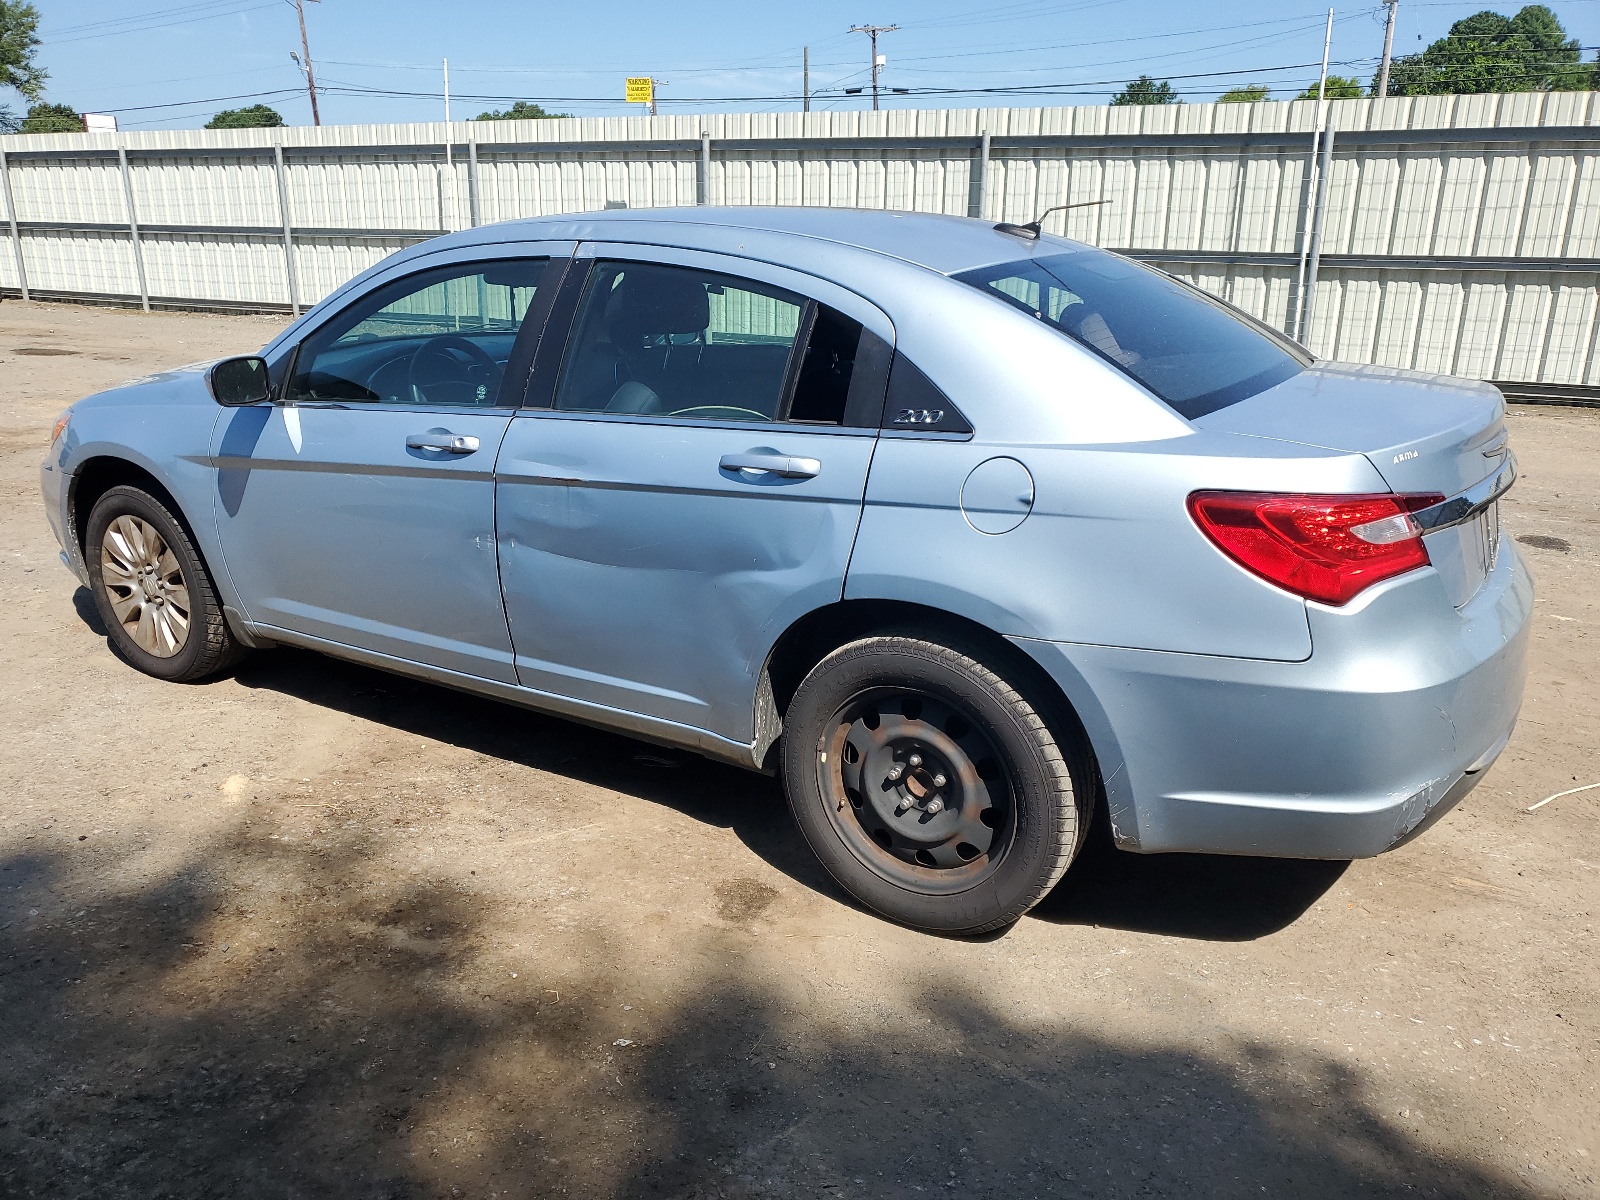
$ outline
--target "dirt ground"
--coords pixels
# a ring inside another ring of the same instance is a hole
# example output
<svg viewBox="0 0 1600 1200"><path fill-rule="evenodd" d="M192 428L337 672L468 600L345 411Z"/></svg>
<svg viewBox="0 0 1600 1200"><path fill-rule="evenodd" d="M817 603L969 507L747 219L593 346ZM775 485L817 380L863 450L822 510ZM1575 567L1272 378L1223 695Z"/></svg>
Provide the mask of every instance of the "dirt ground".
<svg viewBox="0 0 1600 1200"><path fill-rule="evenodd" d="M278 326L267 318L145 314L6 302L0 309L0 636L0 1195L51 1197L526 1197L1297 1196L1595 1196L1600 1139L1600 967L1596 961L1600 788L1525 811L1543 796L1600 779L1600 411L1516 409L1510 425L1526 473L1504 509L1540 584L1528 694L1515 738L1485 783L1430 833L1389 856L1352 865L1091 852L1032 917L988 940L939 940L892 926L852 906L809 857L770 779L297 651L258 653L228 678L194 687L142 677L112 657L87 596L59 564L37 493L37 468L53 417L75 398L152 369L260 347Z"/></svg>

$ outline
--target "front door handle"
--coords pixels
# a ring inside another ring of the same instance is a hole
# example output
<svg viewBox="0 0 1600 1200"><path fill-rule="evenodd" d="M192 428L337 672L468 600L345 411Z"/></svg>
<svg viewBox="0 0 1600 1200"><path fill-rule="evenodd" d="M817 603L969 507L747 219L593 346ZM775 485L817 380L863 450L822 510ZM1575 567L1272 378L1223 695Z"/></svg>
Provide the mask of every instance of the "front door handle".
<svg viewBox="0 0 1600 1200"><path fill-rule="evenodd" d="M430 432L408 436L406 442L407 448L434 450L463 455L476 452L480 447L480 438L472 435L454 435L447 432Z"/></svg>
<svg viewBox="0 0 1600 1200"><path fill-rule="evenodd" d="M813 478L820 474L821 462L814 458L788 456L771 452L753 451L742 454L730 454L722 456L719 462L721 469L774 475L786 478Z"/></svg>

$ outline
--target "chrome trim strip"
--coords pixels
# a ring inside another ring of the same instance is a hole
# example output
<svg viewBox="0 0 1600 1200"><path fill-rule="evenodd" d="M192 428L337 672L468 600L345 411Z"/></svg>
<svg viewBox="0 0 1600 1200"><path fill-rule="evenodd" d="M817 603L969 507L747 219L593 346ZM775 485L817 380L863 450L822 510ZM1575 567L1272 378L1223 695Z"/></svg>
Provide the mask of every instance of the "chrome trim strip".
<svg viewBox="0 0 1600 1200"><path fill-rule="evenodd" d="M1517 477L1515 455L1506 450L1506 461L1496 473L1473 487L1436 505L1411 513L1423 533L1434 532L1466 523L1488 508L1510 489Z"/></svg>

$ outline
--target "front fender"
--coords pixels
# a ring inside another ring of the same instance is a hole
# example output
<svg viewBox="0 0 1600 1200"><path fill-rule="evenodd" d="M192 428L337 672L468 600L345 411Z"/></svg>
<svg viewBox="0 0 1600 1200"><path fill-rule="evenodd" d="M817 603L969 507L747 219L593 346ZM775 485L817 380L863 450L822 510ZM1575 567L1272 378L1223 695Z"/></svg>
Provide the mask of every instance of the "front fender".
<svg viewBox="0 0 1600 1200"><path fill-rule="evenodd" d="M125 471L123 463L152 478L170 496L208 566L225 604L239 607L225 569L212 505L216 474L209 451L213 430L225 411L209 398L200 375L186 373L92 397L75 407L68 427L44 468L58 473L64 547L74 572L84 579L80 485L103 469Z"/></svg>

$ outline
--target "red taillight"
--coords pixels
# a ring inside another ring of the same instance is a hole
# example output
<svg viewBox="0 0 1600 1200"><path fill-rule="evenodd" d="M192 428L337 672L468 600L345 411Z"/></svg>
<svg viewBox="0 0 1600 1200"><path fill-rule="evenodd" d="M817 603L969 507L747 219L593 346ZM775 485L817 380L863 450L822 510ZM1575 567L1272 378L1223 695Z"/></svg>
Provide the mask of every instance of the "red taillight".
<svg viewBox="0 0 1600 1200"><path fill-rule="evenodd" d="M1420 529L1410 514L1443 501L1441 495L1314 495L1207 491L1190 494L1188 509L1201 530L1225 553L1247 569L1297 595L1336 606L1344 604L1375 583L1429 564Z"/></svg>

